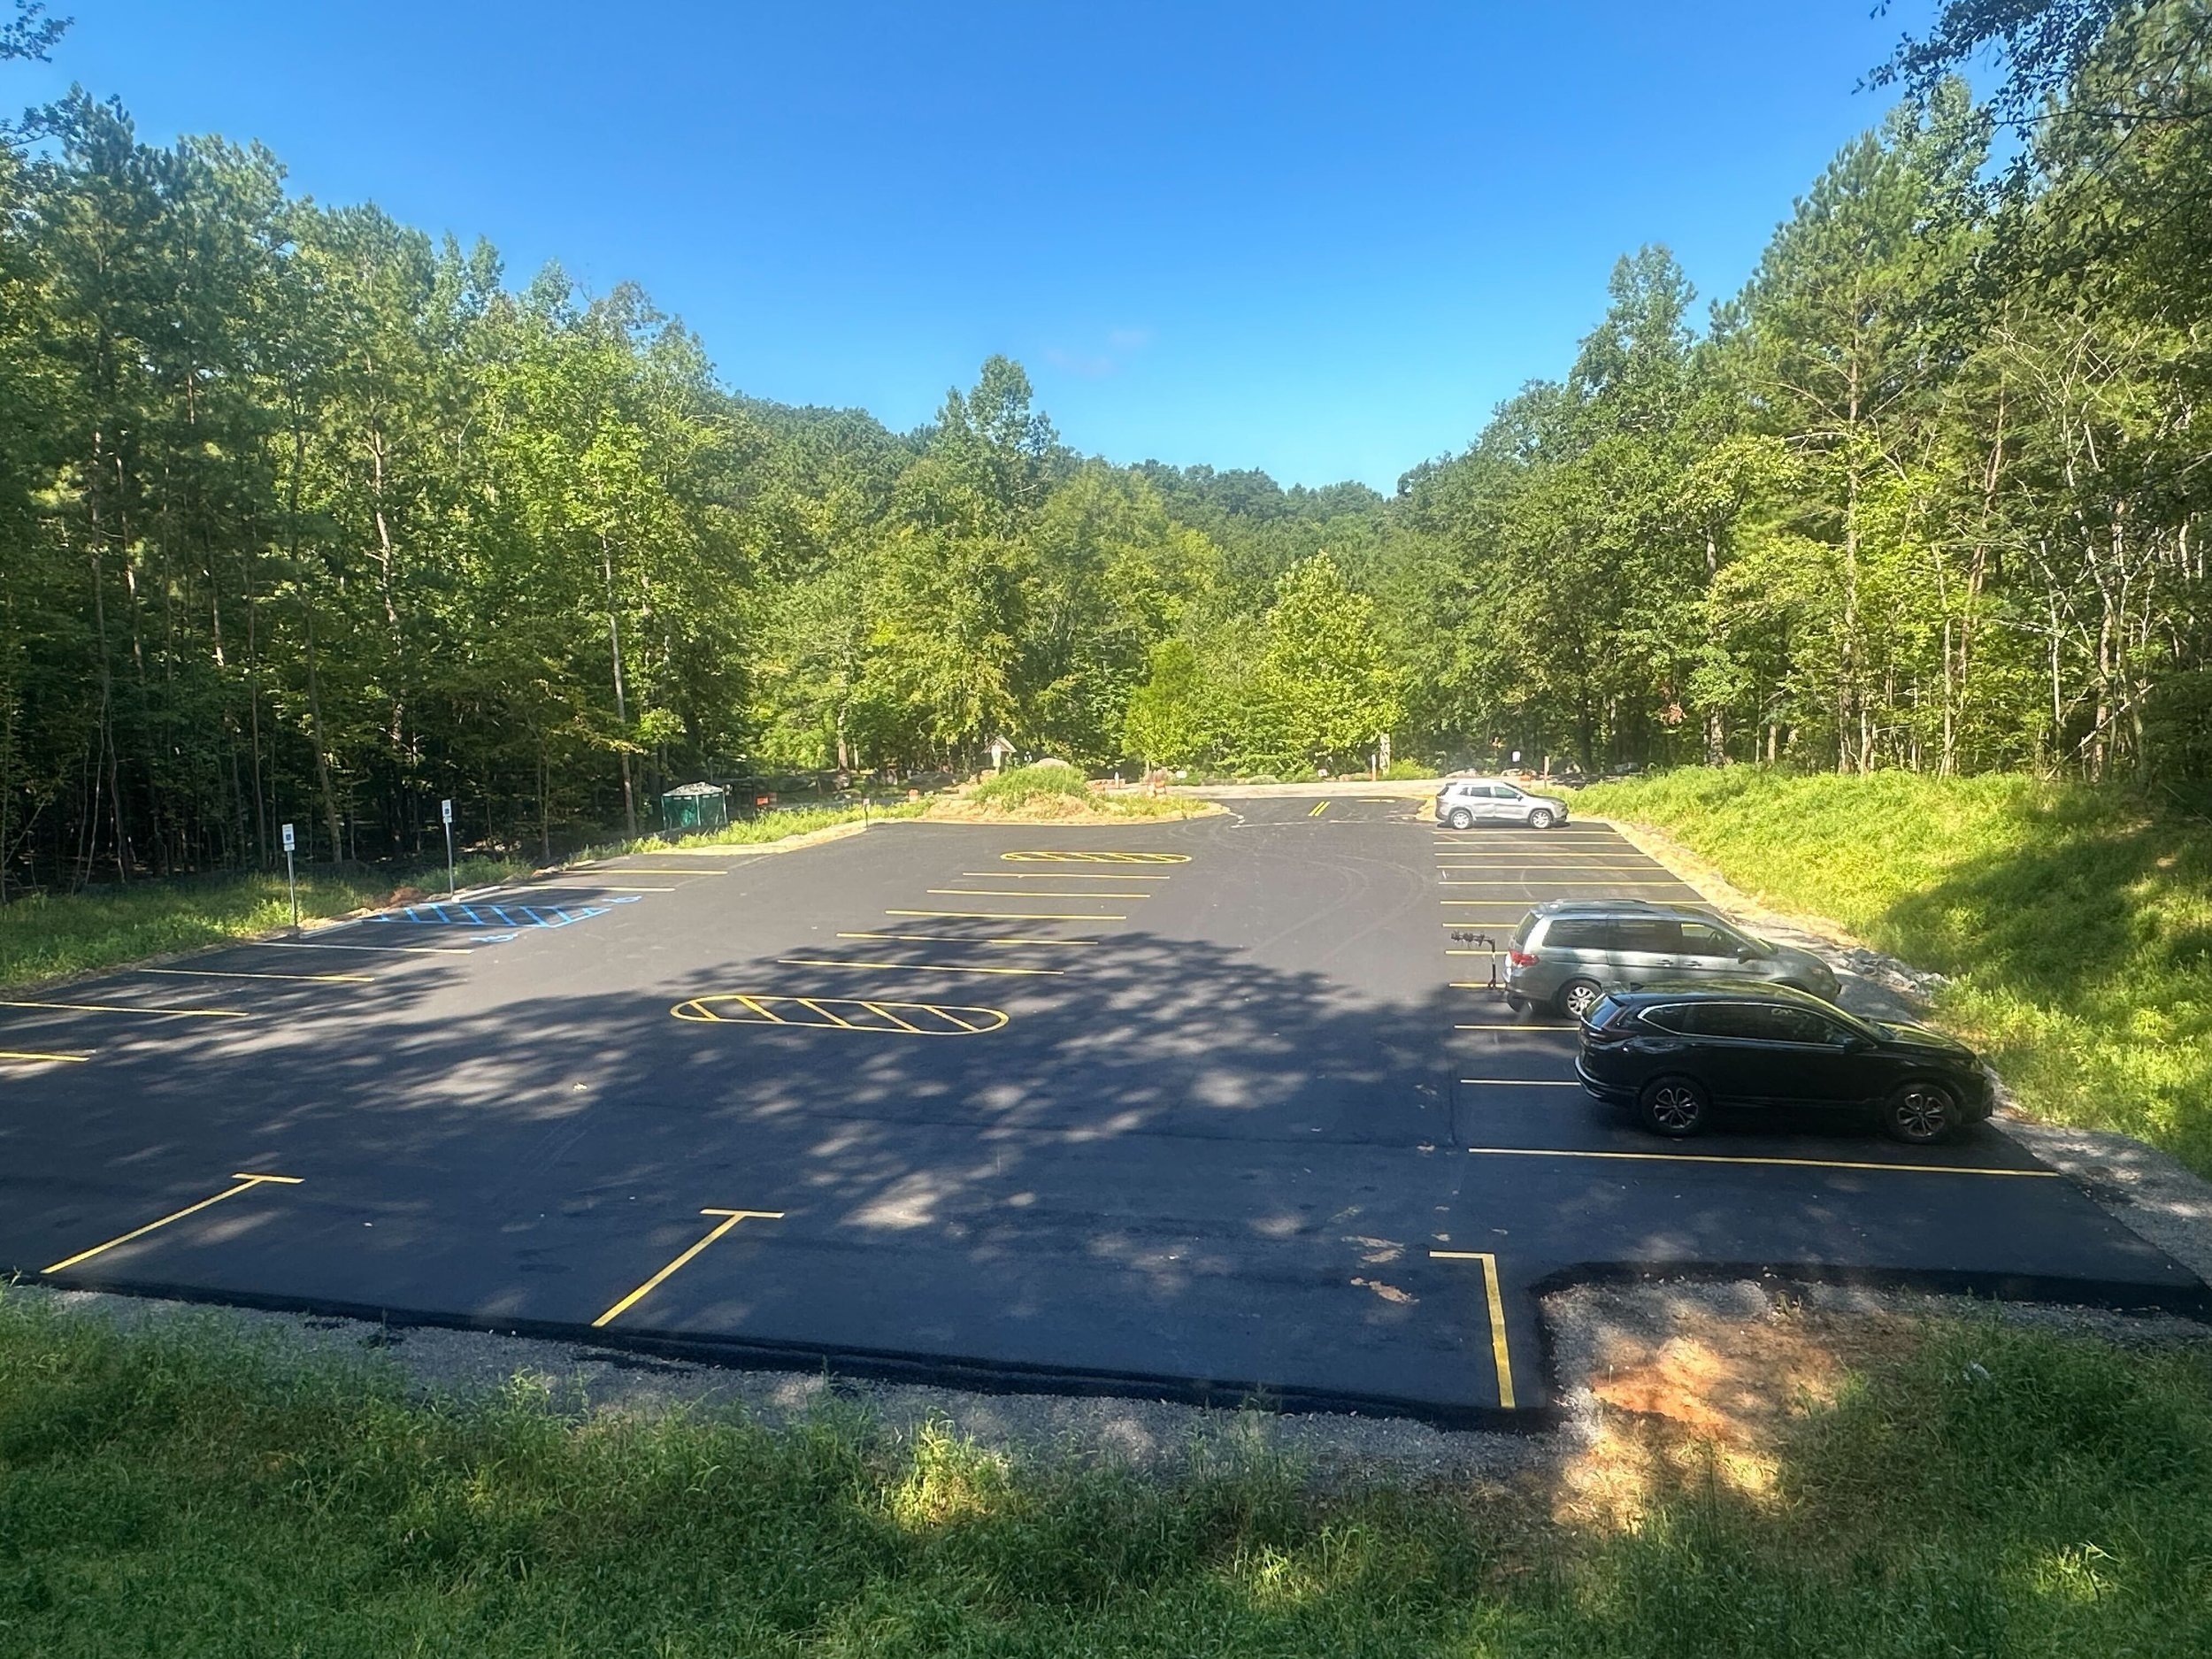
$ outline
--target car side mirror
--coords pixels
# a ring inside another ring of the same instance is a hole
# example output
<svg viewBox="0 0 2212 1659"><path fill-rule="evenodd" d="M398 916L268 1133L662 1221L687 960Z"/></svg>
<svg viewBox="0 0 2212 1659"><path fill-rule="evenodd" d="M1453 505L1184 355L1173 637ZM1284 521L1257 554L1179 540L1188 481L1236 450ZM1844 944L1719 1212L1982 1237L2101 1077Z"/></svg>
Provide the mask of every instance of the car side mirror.
<svg viewBox="0 0 2212 1659"><path fill-rule="evenodd" d="M1754 948L1747 945L1740 948L1737 953L1737 959L1743 964L1761 959L1761 953Z"/></svg>
<svg viewBox="0 0 2212 1659"><path fill-rule="evenodd" d="M1845 1036L1843 1046L1846 1052L1861 1053L1870 1051L1875 1046L1871 1040L1855 1033Z"/></svg>

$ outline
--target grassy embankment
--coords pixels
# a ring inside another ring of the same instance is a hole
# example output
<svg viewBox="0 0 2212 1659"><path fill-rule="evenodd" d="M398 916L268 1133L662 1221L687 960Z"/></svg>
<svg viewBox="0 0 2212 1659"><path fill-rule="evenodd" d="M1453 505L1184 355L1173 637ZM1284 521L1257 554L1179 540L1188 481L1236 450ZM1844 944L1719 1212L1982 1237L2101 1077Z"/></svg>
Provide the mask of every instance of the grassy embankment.
<svg viewBox="0 0 2212 1659"><path fill-rule="evenodd" d="M252 874L136 881L127 887L105 886L79 895L32 897L0 907L0 987L25 985L273 933L288 926L290 911L282 874ZM363 866L302 869L297 887L303 922L326 921L388 902L396 891L412 885L435 895L445 891L446 871L442 864L407 872ZM683 845L756 845L862 820L862 809L839 807L782 811L682 841ZM464 888L527 875L533 866L526 861L469 856L457 864L458 885ZM670 842L649 838L593 849L580 857L602 857L666 849ZM918 817L925 808L919 802L870 809L876 819Z"/></svg>
<svg viewBox="0 0 2212 1659"><path fill-rule="evenodd" d="M56 1314L0 1296L0 1651L56 1659L153 1655L2197 1655L2212 1650L2212 1374L2201 1354L2142 1355L1998 1326L1936 1326L1788 1421L1764 1454L1718 1463L1690 1452L1655 1461L1625 1510L1617 1477L1601 1517L1537 1476L1512 1488L1381 1487L1324 1494L1257 1455L1166 1478L1009 1463L941 1434L894 1441L849 1413L777 1431L714 1415L564 1420L519 1388L489 1404L421 1403L388 1371L284 1359L204 1326L121 1335L96 1319Z"/></svg>
<svg viewBox="0 0 2212 1659"><path fill-rule="evenodd" d="M1013 768L958 793L933 799L927 817L956 821L1006 821L1078 824L1183 818L1210 814L1219 810L1210 803L1182 797L1094 792L1081 772L1066 764L1043 764Z"/></svg>
<svg viewBox="0 0 2212 1659"><path fill-rule="evenodd" d="M2212 1175L2212 826L2151 814L2129 795L2005 776L1949 780L1904 774L1786 776L1753 768L1681 771L1582 791L1578 810L1653 826L1706 859L1740 888L1777 909L1831 918L1872 946L1954 978L1935 1010L1939 1020L1981 1045L2030 1110L2055 1122L2124 1131L2162 1148Z"/></svg>

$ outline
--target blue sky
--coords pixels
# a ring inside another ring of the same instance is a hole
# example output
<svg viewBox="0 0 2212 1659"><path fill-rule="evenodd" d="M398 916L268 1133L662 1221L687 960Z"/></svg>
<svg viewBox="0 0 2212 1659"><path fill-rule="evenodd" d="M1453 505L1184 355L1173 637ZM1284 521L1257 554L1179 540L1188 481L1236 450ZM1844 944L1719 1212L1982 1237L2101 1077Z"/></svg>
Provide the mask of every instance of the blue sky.
<svg viewBox="0 0 2212 1659"><path fill-rule="evenodd" d="M205 132L270 144L301 192L334 204L371 199L406 223L495 242L517 283L551 257L595 290L634 279L699 333L728 385L787 402L862 405L897 428L919 423L994 350L1021 359L1067 442L1110 458L1264 467L1286 483L1357 478L1386 490L1415 462L1463 447L1521 382L1560 373L1600 313L1613 259L1647 240L1668 242L1707 298L1740 286L1778 221L1839 144L1883 112L1855 82L1929 6L1911 0L1874 18L1871 0L1540 0L1536 4L918 4L416 0L57 0L78 21L50 67L0 69L0 100L30 104L77 82L121 97L150 139Z"/></svg>

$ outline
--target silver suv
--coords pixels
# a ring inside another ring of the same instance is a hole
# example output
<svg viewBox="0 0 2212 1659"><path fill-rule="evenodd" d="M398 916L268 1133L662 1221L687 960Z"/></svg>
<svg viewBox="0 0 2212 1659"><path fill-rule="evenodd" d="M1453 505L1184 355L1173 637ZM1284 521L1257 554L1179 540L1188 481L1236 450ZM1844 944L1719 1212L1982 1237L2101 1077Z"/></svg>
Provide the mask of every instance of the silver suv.
<svg viewBox="0 0 2212 1659"><path fill-rule="evenodd" d="M1509 942L1505 982L1507 1004L1517 1011L1530 1005L1548 1005L1565 1017L1579 1020L1603 994L1654 982L1761 981L1788 986L1832 1002L1840 987L1835 972L1816 955L1763 941L1705 911L1628 900L1568 900L1539 904L1522 919Z"/></svg>
<svg viewBox="0 0 2212 1659"><path fill-rule="evenodd" d="M1568 806L1563 799L1528 793L1513 784L1500 780L1449 780L1438 795L1435 804L1435 821L1455 829L1466 830L1479 823L1523 825L1532 829L1548 829L1568 820Z"/></svg>

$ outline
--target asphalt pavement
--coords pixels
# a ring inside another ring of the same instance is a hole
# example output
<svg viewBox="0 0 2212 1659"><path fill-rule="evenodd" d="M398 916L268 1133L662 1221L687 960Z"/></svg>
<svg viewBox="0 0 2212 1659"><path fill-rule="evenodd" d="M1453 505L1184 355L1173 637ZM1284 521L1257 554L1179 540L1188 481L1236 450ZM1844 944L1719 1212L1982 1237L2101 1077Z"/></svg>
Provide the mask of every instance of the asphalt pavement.
<svg viewBox="0 0 2212 1659"><path fill-rule="evenodd" d="M2202 1313L2205 1286L1993 1131L1939 1148L1902 1148L1847 1125L1747 1120L1688 1145L1656 1142L1580 1094L1563 1021L1509 1011L1490 987L1498 946L1533 899L1600 894L1695 897L1604 826L1440 831L1419 803L1341 796L1249 800L1221 818L1080 829L901 823L790 853L650 854L15 999L0 1018L0 1265L52 1283L581 1339L725 1360L1004 1387L1410 1413L1440 1424L1541 1421L1552 1398L1534 1296L1571 1279L1664 1273L1845 1279Z"/></svg>

